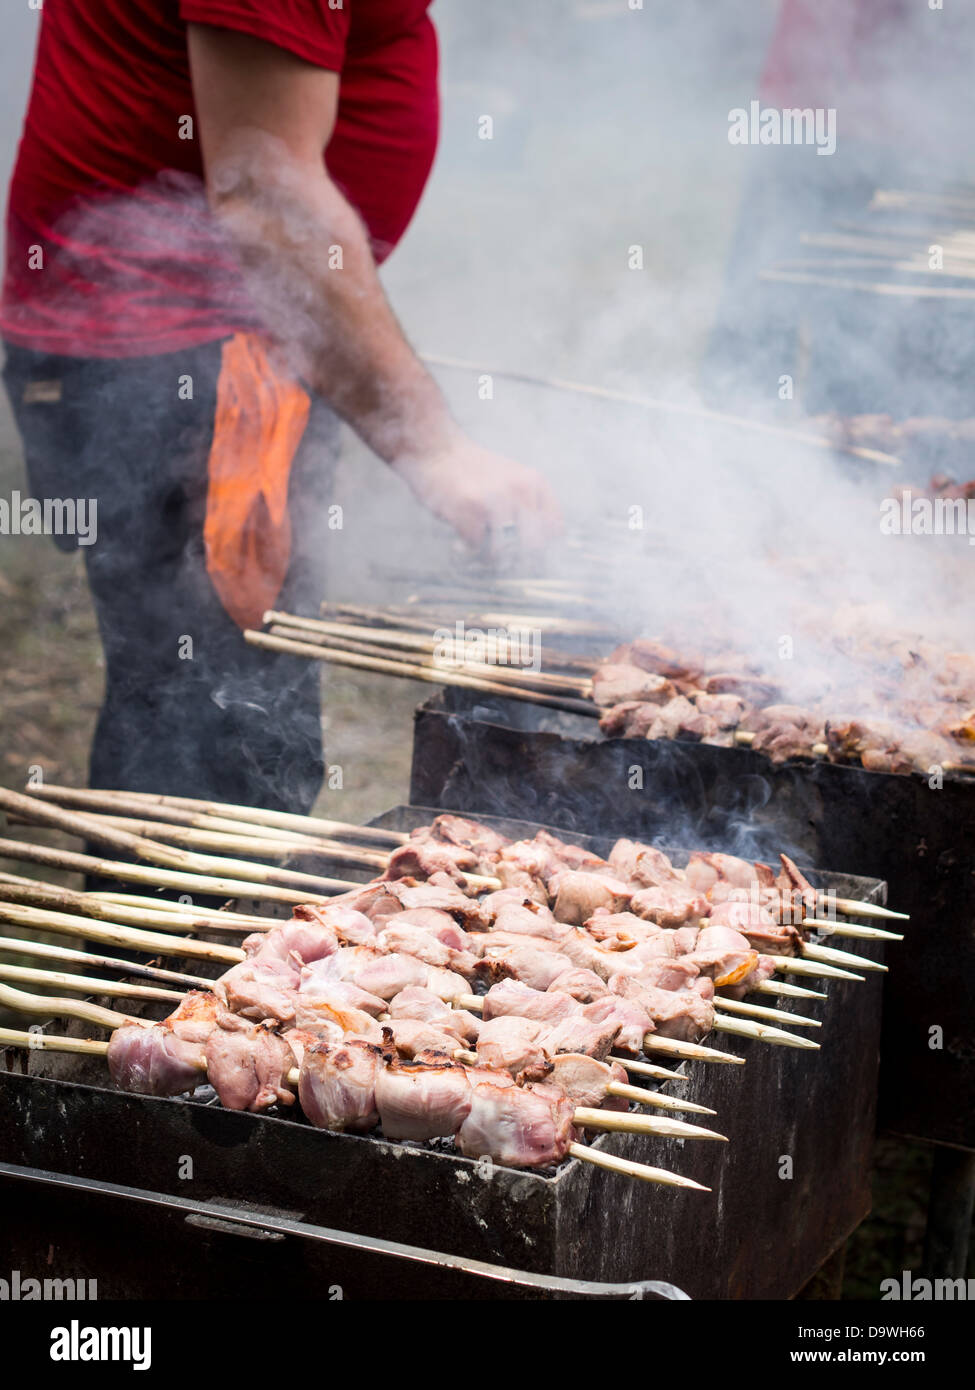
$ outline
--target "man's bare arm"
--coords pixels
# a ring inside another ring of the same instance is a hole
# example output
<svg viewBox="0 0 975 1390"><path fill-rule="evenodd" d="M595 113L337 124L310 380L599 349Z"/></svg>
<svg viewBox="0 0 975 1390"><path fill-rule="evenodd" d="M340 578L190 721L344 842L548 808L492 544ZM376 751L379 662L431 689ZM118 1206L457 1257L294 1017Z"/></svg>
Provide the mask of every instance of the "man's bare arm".
<svg viewBox="0 0 975 1390"><path fill-rule="evenodd" d="M200 25L189 26L189 52L210 204L236 243L253 294L272 333L294 353L294 366L380 457L402 474L421 500L476 546L483 546L500 527L514 522L535 542L557 527L558 507L540 475L471 444L453 421L437 385L410 348L383 292L362 221L329 178L323 160L337 110L339 78L276 47L244 35Z"/></svg>

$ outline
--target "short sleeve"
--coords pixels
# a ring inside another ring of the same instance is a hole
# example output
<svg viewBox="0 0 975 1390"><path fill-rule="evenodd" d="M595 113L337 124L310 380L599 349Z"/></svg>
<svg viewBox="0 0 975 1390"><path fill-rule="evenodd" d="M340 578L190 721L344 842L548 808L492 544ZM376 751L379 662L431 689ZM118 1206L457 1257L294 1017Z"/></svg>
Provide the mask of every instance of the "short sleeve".
<svg viewBox="0 0 975 1390"><path fill-rule="evenodd" d="M179 17L187 23L199 23L241 32L275 45L314 65L333 71L342 71L350 18L349 12L352 0L179 0Z"/></svg>

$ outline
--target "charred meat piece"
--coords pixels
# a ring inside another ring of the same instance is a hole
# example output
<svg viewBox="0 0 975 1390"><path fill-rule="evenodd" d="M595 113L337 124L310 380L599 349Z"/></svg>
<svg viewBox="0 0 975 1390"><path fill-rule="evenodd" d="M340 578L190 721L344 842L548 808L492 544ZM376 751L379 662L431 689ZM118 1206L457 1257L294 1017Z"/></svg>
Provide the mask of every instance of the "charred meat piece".
<svg viewBox="0 0 975 1390"><path fill-rule="evenodd" d="M313 1032L329 1041L338 1042L347 1035L353 1035L378 1044L382 1041L382 1032L376 1020L375 997L346 982L311 980L307 989L303 988L296 998L295 1024L300 1030ZM379 1013L385 1010L385 1001L379 1000Z"/></svg>
<svg viewBox="0 0 975 1390"><path fill-rule="evenodd" d="M603 1061L609 1054L615 1043L621 1027L613 1011L607 1011L607 1017L600 1019L586 1017L586 1006L579 1013L567 1017L546 1031L542 1040L549 1053L554 1056L560 1053L584 1053Z"/></svg>
<svg viewBox="0 0 975 1390"><path fill-rule="evenodd" d="M558 920L550 910L536 903L529 905L519 905L510 903L502 906L495 916L491 931L536 938L541 938L556 942L562 939L570 928Z"/></svg>
<svg viewBox="0 0 975 1390"><path fill-rule="evenodd" d="M339 1132L366 1133L379 1123L375 1099L376 1077L382 1063L381 1047L358 1041L349 1041L336 1046L320 1043L305 1050L299 1075L299 1097L303 1112L311 1123L317 1127Z"/></svg>
<svg viewBox="0 0 975 1390"><path fill-rule="evenodd" d="M653 703L664 703L676 693L673 684L666 678L644 670L636 666L603 662L597 666L592 679L592 696L594 703L603 708L607 708L626 702Z"/></svg>
<svg viewBox="0 0 975 1390"><path fill-rule="evenodd" d="M365 914L352 908L341 906L308 904L297 906L293 909L294 919L314 922L333 929L339 941L345 945L365 945L375 938L376 927ZM308 964L316 956L303 957Z"/></svg>
<svg viewBox="0 0 975 1390"><path fill-rule="evenodd" d="M649 731L658 719L659 713L659 706L650 703L635 701L627 701L610 706L599 719L599 729L609 738L645 738L649 736Z"/></svg>
<svg viewBox="0 0 975 1390"><path fill-rule="evenodd" d="M302 969L298 992L304 998L330 998L337 1007L344 1005L377 1017L386 1012L387 1004L385 1000L362 989L350 982L337 980L316 964Z"/></svg>
<svg viewBox="0 0 975 1390"><path fill-rule="evenodd" d="M656 640L638 638L616 649L608 659L611 663L634 665L643 670L663 676L673 681L695 682L703 667L703 662L687 653L680 655Z"/></svg>
<svg viewBox="0 0 975 1390"><path fill-rule="evenodd" d="M473 820L450 814L440 814L428 825L412 832L411 839L431 839L470 850L482 860L490 860L500 852L508 842L507 838L492 828Z"/></svg>
<svg viewBox="0 0 975 1390"><path fill-rule="evenodd" d="M667 886L683 880L683 872L675 868L664 852L652 846L624 838L617 841L611 850L608 862L619 877L643 887Z"/></svg>
<svg viewBox="0 0 975 1390"><path fill-rule="evenodd" d="M480 862L477 856L469 849L431 840L423 841L410 840L396 849L390 854L383 879L396 880L404 878L427 879L437 873L444 873L455 880L462 879L464 871L476 873Z"/></svg>
<svg viewBox="0 0 975 1390"><path fill-rule="evenodd" d="M629 908L634 915L667 929L674 929L695 922L708 912L708 901L702 894L686 884L675 883L664 886L644 888L633 894Z"/></svg>
<svg viewBox="0 0 975 1390"><path fill-rule="evenodd" d="M710 1002L693 989L671 990L658 989L634 976L620 974L610 981L610 988L628 1002L643 1010L652 1020L654 1032L660 1036L687 1042L699 1042L713 1028L714 1010Z"/></svg>
<svg viewBox="0 0 975 1390"><path fill-rule="evenodd" d="M527 1081L541 1079L551 1070L551 1059L543 1041L548 1031L543 1023L516 1015L493 1017L482 1025L478 1039L477 1052L479 1066L507 1072L521 1084Z"/></svg>
<svg viewBox="0 0 975 1390"><path fill-rule="evenodd" d="M712 693L702 692L694 696L694 703L700 714L713 721L719 730L734 730L741 722L747 708L746 701L737 694L727 693Z"/></svg>
<svg viewBox="0 0 975 1390"><path fill-rule="evenodd" d="M167 1097L193 1091L204 1082L205 1063L204 1048L200 1042L181 1039L170 1027L162 1023L151 1027L125 1024L114 1031L109 1043L107 1058L110 1075L117 1086L126 1091L140 1094Z"/></svg>
<svg viewBox="0 0 975 1390"><path fill-rule="evenodd" d="M413 1060L422 1055L436 1054L439 1059L450 1059L460 1045L456 1038L435 1024L407 1018L396 1018L385 1023L381 1032L381 1042L388 1044L390 1037L398 1057L408 1060Z"/></svg>
<svg viewBox="0 0 975 1390"><path fill-rule="evenodd" d="M509 938L507 942L490 941L483 954L481 974L488 979L514 977L534 989L547 989L557 977L566 970L567 960L551 943L530 938Z"/></svg>
<svg viewBox="0 0 975 1390"><path fill-rule="evenodd" d="M626 951L648 942L655 942L661 954L675 954L672 944L673 933L631 912L614 913L598 912L583 925L585 929L601 949L609 951Z"/></svg>
<svg viewBox="0 0 975 1390"><path fill-rule="evenodd" d="M654 1023L640 1003L623 997L613 991L583 1008L583 1016L587 1021L616 1029L613 1047L636 1055L642 1052L646 1035L655 1031Z"/></svg>
<svg viewBox="0 0 975 1390"><path fill-rule="evenodd" d="M276 1104L292 1105L295 1096L287 1084L287 1076L296 1059L288 1043L267 1025L248 1023L237 1015L222 1010L217 1018L217 1026L208 1037L206 1045L207 1074L223 1105L228 1109L260 1112Z"/></svg>
<svg viewBox="0 0 975 1390"><path fill-rule="evenodd" d="M480 1020L468 1011L452 1008L436 995L423 987L408 987L395 996L389 1003L388 1011L391 1019L406 1018L430 1024L451 1035L461 1044L476 1040L480 1026Z"/></svg>
<svg viewBox="0 0 975 1390"><path fill-rule="evenodd" d="M542 1167L558 1163L567 1155L570 1144L577 1138L573 1123L574 1105L560 1089L537 1084L530 1087L499 1086L482 1072L471 1072L471 1108L457 1135L457 1145L461 1153L469 1157L487 1156L499 1163L511 1166Z"/></svg>
<svg viewBox="0 0 975 1390"><path fill-rule="evenodd" d="M572 968L562 972L546 987L569 995L582 1004L588 1004L610 992L606 983L601 977L589 970Z"/></svg>
<svg viewBox="0 0 975 1390"><path fill-rule="evenodd" d="M243 948L248 957L266 963L274 962L292 963L297 956L298 964L308 964L333 953L339 948L339 939L334 927L301 917L294 918L267 931L254 933L244 939Z"/></svg>
<svg viewBox="0 0 975 1390"><path fill-rule="evenodd" d="M543 829L538 831L532 843L541 846L550 852L560 866L571 869L605 869L609 866L606 861L585 848L562 840Z"/></svg>
<svg viewBox="0 0 975 1390"><path fill-rule="evenodd" d="M451 881L442 874L434 874L427 883L417 883L410 879L402 879L384 885L396 904L395 911L410 911L421 908L430 908L443 911L451 915L467 930L484 929L488 924L476 899L467 896ZM376 921L374 910L370 915Z"/></svg>
<svg viewBox="0 0 975 1390"><path fill-rule="evenodd" d="M511 905L526 906L534 902L540 906L536 899L519 887L515 886L496 890L487 894L480 899L480 907L489 927L493 924L498 914L503 908Z"/></svg>
<svg viewBox="0 0 975 1390"><path fill-rule="evenodd" d="M438 909L420 908L409 911L404 911L385 918L382 924L383 931L405 925L422 928L445 945L457 951L475 951L477 938L463 929L451 915Z"/></svg>
<svg viewBox="0 0 975 1390"><path fill-rule="evenodd" d="M617 1063L606 1063L584 1054L565 1053L554 1057L548 1081L563 1091L575 1107L618 1109L623 1110L628 1108L628 1102L607 1095L607 1088L613 1082L628 1083L627 1072Z"/></svg>
<svg viewBox="0 0 975 1390"><path fill-rule="evenodd" d="M725 671L709 675L703 678L701 685L704 693L709 695L730 694L737 696L750 705L768 706L780 698L781 692L776 686L758 677L746 673Z"/></svg>
<svg viewBox="0 0 975 1390"><path fill-rule="evenodd" d="M714 908L710 918L711 926L706 930L713 930L719 927L729 928L747 938L750 946L755 952L796 955L802 938L794 927L785 923L777 923L774 917L765 909L753 903L725 902ZM701 932L695 951L695 958L704 945L705 931ZM729 979L728 984L737 982Z"/></svg>
<svg viewBox="0 0 975 1390"><path fill-rule="evenodd" d="M773 914L778 921L800 925L806 914L814 914L819 896L817 891L789 857L783 853L780 857L782 868L776 880L776 885L780 895L779 910Z"/></svg>
<svg viewBox="0 0 975 1390"><path fill-rule="evenodd" d="M390 924L383 927L378 936L378 942L381 948L391 953L401 952L408 954L429 965L453 971L468 978L472 978L478 965L478 958L469 951L455 949L445 944L424 927L400 922L404 913L386 921Z"/></svg>
<svg viewBox="0 0 975 1390"><path fill-rule="evenodd" d="M727 995L733 999L742 999L775 973L775 964L769 956L759 954L756 966L743 977L738 984L726 989Z"/></svg>
<svg viewBox="0 0 975 1390"><path fill-rule="evenodd" d="M299 965L279 959L275 955L262 953L232 967L213 984L214 992L232 1013L257 1022L270 1019L287 1027L295 1022L295 1002L300 976Z"/></svg>
<svg viewBox="0 0 975 1390"><path fill-rule="evenodd" d="M618 912L626 908L632 896L632 890L620 880L598 873L582 870L563 870L552 879L550 887L555 894L554 912L558 921L579 926L593 915L600 907L612 912Z"/></svg>
<svg viewBox="0 0 975 1390"><path fill-rule="evenodd" d="M448 1061L404 1063L386 1056L376 1075L375 1096L383 1134L392 1139L419 1141L456 1134L470 1112L472 1097L466 1069L462 1065Z"/></svg>
<svg viewBox="0 0 975 1390"><path fill-rule="evenodd" d="M514 1015L551 1025L580 1012L581 1007L578 1002L569 995L549 990L541 991L533 989L519 981L508 979L493 986L483 998L483 1018L485 1022L504 1015Z"/></svg>
<svg viewBox="0 0 975 1390"><path fill-rule="evenodd" d="M777 763L793 758L811 758L815 756L814 748L824 741L825 735L822 715L799 706L779 704L750 712L743 725L755 734L751 745L754 751L764 753Z"/></svg>
<svg viewBox="0 0 975 1390"><path fill-rule="evenodd" d="M753 948L748 938L730 924L722 926L718 923L701 929L692 955L685 958L695 965L700 973L714 980L721 987L741 983L758 965L758 953Z"/></svg>

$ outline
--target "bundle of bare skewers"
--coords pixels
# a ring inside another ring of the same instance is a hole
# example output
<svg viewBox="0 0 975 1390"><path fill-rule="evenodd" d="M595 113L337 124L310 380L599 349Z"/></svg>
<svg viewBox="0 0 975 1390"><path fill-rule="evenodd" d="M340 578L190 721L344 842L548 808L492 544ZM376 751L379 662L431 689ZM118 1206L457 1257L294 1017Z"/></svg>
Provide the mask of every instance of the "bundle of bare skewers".
<svg viewBox="0 0 975 1390"><path fill-rule="evenodd" d="M884 968L806 940L819 927L872 935L894 935L806 916L824 905L816 891L787 858L777 878L768 867L701 852L680 871L658 850L621 840L607 861L542 831L531 841L512 842L485 826L450 815L409 834L184 799L46 787L29 796L0 792L8 816L69 831L143 860L137 864L71 855L60 864L173 890L303 901L289 923L129 894L68 892L10 875L0 877L0 921L144 953L228 965L219 981L43 943L0 938L3 951L48 962L122 971L125 982L16 965L0 965L0 1003L21 1013L79 1018L115 1030L111 1044L6 1031L6 1043L105 1053L118 1085L167 1095L195 1089L205 1070L223 1103L237 1109L293 1104L295 1084L307 1119L330 1129L370 1130L379 1121L388 1138L455 1138L460 1151L520 1165L546 1166L570 1154L619 1168L623 1161L581 1146L578 1131L611 1129L714 1139L680 1122L605 1109L635 1102L663 1109L701 1109L630 1085L625 1074L679 1080L643 1054L740 1065L742 1058L700 1044L712 1030L810 1050L817 1044L772 1025L818 1026L817 1021L743 1002L744 993L824 997L770 977L779 971L851 978L850 965ZM291 855L363 856L383 874L362 885L178 849L117 826L193 833L217 821L228 825L239 852L260 857L271 841ZM178 1003L164 1023L126 1017L65 993ZM0 840L2 857L60 856L58 851ZM313 880L335 896L263 882L266 874ZM246 934L242 948L189 935ZM691 1185L675 1176L620 1168L638 1177ZM58 998L26 993L23 984L58 989ZM887 911L853 901L841 906L865 915ZM101 808L93 814L65 811L58 802ZM133 812L160 818L143 825ZM522 1144L517 1135L548 1136Z"/></svg>
<svg viewBox="0 0 975 1390"><path fill-rule="evenodd" d="M975 298L975 195L969 190L952 194L907 190L878 190L859 217L836 221L830 229L801 233L802 252L760 273L763 281L813 286L840 292L915 299L962 300Z"/></svg>
<svg viewBox="0 0 975 1390"><path fill-rule="evenodd" d="M870 771L929 774L934 767L947 774L975 773L975 657L895 633L871 634L868 618L851 609L833 624L838 660L857 650L865 673L861 690L842 691L801 704L788 703L778 683L735 651L672 646L644 638L622 643L601 662L549 648L532 648L533 669L525 669L527 635L546 621L543 615L485 614L494 623L477 650L447 629L435 634L428 619L387 618L388 623L411 621L415 629L332 621L271 612L266 615L269 632L247 634L248 642L330 663L479 691L598 718L600 729L610 737L686 740L719 746L745 746L766 754L774 763L796 758L858 764ZM549 619L549 632L572 634L572 620ZM843 701L857 713L842 713Z"/></svg>

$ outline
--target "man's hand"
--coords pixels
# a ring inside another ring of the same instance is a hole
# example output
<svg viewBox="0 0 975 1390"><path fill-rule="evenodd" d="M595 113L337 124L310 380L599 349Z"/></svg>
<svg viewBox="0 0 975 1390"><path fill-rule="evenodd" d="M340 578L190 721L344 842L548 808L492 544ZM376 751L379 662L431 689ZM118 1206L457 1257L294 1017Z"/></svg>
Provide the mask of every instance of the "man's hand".
<svg viewBox="0 0 975 1390"><path fill-rule="evenodd" d="M454 528L472 550L496 561L538 554L564 529L559 502L545 478L533 469L481 447L460 434L451 445L420 460L399 461L393 466L425 507Z"/></svg>

